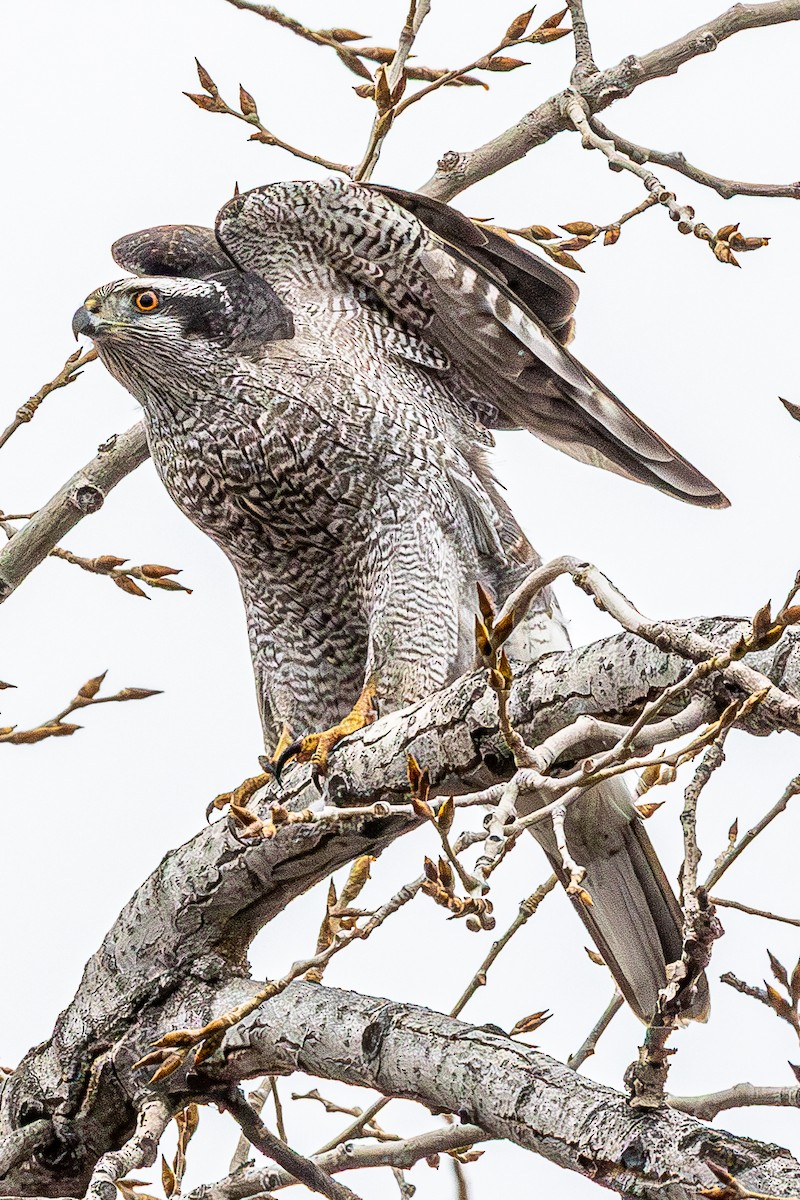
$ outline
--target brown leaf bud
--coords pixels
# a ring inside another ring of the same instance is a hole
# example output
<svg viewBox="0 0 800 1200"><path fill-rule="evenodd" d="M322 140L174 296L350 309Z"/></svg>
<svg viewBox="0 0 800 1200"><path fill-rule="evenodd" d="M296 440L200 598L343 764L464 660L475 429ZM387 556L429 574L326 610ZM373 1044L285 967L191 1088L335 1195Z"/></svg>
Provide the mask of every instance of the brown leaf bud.
<svg viewBox="0 0 800 1200"><path fill-rule="evenodd" d="M568 9L566 7L547 18L538 28L541 29L557 28L567 13Z"/></svg>
<svg viewBox="0 0 800 1200"><path fill-rule="evenodd" d="M94 567L101 571L108 571L116 569L122 566L127 561L127 558L110 555L101 555L92 560Z"/></svg>
<svg viewBox="0 0 800 1200"><path fill-rule="evenodd" d="M343 46L335 50L340 60L355 74L371 83L373 78L370 72L364 64L357 56L354 52Z"/></svg>
<svg viewBox="0 0 800 1200"><path fill-rule="evenodd" d="M239 87L239 96L240 110L245 117L249 117L258 116L256 103L252 95L240 84Z"/></svg>
<svg viewBox="0 0 800 1200"><path fill-rule="evenodd" d="M151 577L158 578L174 575L181 573L181 570L172 568L158 564L143 564L140 568L143 574Z"/></svg>
<svg viewBox="0 0 800 1200"><path fill-rule="evenodd" d="M559 249L563 251L573 251L577 252L585 248L591 244L594 239L588 236L582 236L573 238L569 240L562 241L559 245Z"/></svg>
<svg viewBox="0 0 800 1200"><path fill-rule="evenodd" d="M78 696L83 699L88 700L92 700L99 690L105 678L107 672L105 671L99 675L88 680L78 691Z"/></svg>
<svg viewBox="0 0 800 1200"><path fill-rule="evenodd" d="M438 871L436 866L431 859L426 856L424 859L423 869L426 877L431 883L438 883L439 877Z"/></svg>
<svg viewBox="0 0 800 1200"><path fill-rule="evenodd" d="M353 30L345 28L333 28L335 29L322 30L318 31L323 35L337 42L362 41L370 35L363 35Z"/></svg>
<svg viewBox="0 0 800 1200"><path fill-rule="evenodd" d="M147 689L131 687L126 687L119 691L114 698L120 701L137 700L147 698L156 695L163 694L161 690L157 689Z"/></svg>
<svg viewBox="0 0 800 1200"><path fill-rule="evenodd" d="M777 990L767 983L766 988L769 1003L776 1015L793 1025L793 1011L791 1005Z"/></svg>
<svg viewBox="0 0 800 1200"><path fill-rule="evenodd" d="M453 823L455 812L454 796L448 796L440 806L436 821L439 831L445 834L449 833Z"/></svg>
<svg viewBox="0 0 800 1200"><path fill-rule="evenodd" d="M389 90L385 68L381 65L377 70L374 77L375 101L379 114L383 115L391 109L392 105L391 95Z"/></svg>
<svg viewBox="0 0 800 1200"><path fill-rule="evenodd" d="M162 1184L167 1200L171 1200L171 1198L174 1194L176 1189L176 1180L174 1172L167 1162L163 1154L161 1155L161 1174Z"/></svg>
<svg viewBox="0 0 800 1200"><path fill-rule="evenodd" d="M768 948L767 952L773 976L788 989L789 985L788 973L786 969L773 953Z"/></svg>
<svg viewBox="0 0 800 1200"><path fill-rule="evenodd" d="M510 42L515 41L523 37L526 32L534 11L533 6L515 18L509 26L505 33L504 42Z"/></svg>
<svg viewBox="0 0 800 1200"><path fill-rule="evenodd" d="M571 235L593 237L598 231L597 227L593 224L585 221L574 221L559 227Z"/></svg>
<svg viewBox="0 0 800 1200"><path fill-rule="evenodd" d="M621 231L619 226L615 225L605 230L604 237L604 245L614 245L619 239Z"/></svg>
<svg viewBox="0 0 800 1200"><path fill-rule="evenodd" d="M529 64L520 59L496 55L491 57L485 57L476 63L476 67L480 69L495 72L508 72Z"/></svg>
<svg viewBox="0 0 800 1200"><path fill-rule="evenodd" d="M125 575L112 577L114 584L127 593L133 595L150 599L133 579Z"/></svg>
<svg viewBox="0 0 800 1200"><path fill-rule="evenodd" d="M198 107L206 111L222 113L226 112L226 105L216 95L210 96L202 94L195 94L183 92L183 94L193 102Z"/></svg>
<svg viewBox="0 0 800 1200"><path fill-rule="evenodd" d="M565 36L567 36L573 31L569 28L540 28L533 33L530 38L531 42L539 44L545 44L556 41Z"/></svg>
<svg viewBox="0 0 800 1200"><path fill-rule="evenodd" d="M213 80L209 74L196 58L195 59L197 72L199 81L202 87L213 96L218 94L218 90Z"/></svg>
<svg viewBox="0 0 800 1200"><path fill-rule="evenodd" d="M543 1025L553 1014L546 1010L531 1014L517 1021L510 1032L510 1036L515 1036L524 1033L529 1033L534 1031Z"/></svg>
<svg viewBox="0 0 800 1200"><path fill-rule="evenodd" d="M476 586L479 608L481 616L487 629L491 629L495 613L493 603L489 595L479 581Z"/></svg>
<svg viewBox="0 0 800 1200"><path fill-rule="evenodd" d="M562 266L583 273L583 267L568 253L558 248L547 245L543 243L542 248L552 259Z"/></svg>

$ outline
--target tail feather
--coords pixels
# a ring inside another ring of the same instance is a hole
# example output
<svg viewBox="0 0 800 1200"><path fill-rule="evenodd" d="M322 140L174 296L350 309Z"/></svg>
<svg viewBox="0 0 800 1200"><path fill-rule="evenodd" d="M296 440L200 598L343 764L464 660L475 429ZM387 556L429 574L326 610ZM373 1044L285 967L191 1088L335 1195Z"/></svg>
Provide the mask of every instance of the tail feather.
<svg viewBox="0 0 800 1200"><path fill-rule="evenodd" d="M655 1011L659 993L667 981L667 965L680 959L683 940L683 915L636 809L625 779L620 775L596 785L566 811L565 834L572 858L587 870L583 885L593 901L589 907L574 896L570 899L629 1005L641 1020L647 1022ZM550 598L552 617L543 611L535 612L515 632L516 643L510 649L530 660L544 652L563 649L569 641L556 603ZM550 824L545 821L530 827L563 884L568 884ZM708 1018L709 992L705 975L697 981L693 1001L685 1015L702 1022ZM520 803L523 815L542 806L533 796ZM549 622L550 645L542 649L546 626Z"/></svg>

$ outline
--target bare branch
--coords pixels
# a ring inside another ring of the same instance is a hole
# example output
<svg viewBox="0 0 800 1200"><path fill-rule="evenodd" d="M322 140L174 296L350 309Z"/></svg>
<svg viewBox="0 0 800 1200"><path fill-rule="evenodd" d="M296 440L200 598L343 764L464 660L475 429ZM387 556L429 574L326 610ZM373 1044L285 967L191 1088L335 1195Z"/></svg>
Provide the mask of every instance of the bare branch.
<svg viewBox="0 0 800 1200"><path fill-rule="evenodd" d="M99 1159L92 1175L86 1195L86 1200L107 1200L109 1184L114 1192L113 1185L132 1171L151 1165L155 1162L160 1139L172 1118L172 1110L163 1100L151 1096L144 1099L139 1109L135 1132L120 1150L107 1153Z"/></svg>
<svg viewBox="0 0 800 1200"><path fill-rule="evenodd" d="M620 151L629 156L634 162L642 164L649 162L672 169L695 182L711 189L725 199L741 196L800 199L800 181L787 184L757 184L723 178L709 173L688 162L682 151L662 152L642 146L610 130L597 119L593 118L591 124L601 137L612 141Z"/></svg>
<svg viewBox="0 0 800 1200"><path fill-rule="evenodd" d="M800 919L779 915L770 911L758 909L738 901L710 895L709 900L713 905L734 909L749 915L752 915L786 924L800 928Z"/></svg>
<svg viewBox="0 0 800 1200"><path fill-rule="evenodd" d="M571 77L572 86L578 87L589 76L597 73L598 69L594 60L584 9L583 0L566 0L569 8L575 47L575 55L576 61Z"/></svg>
<svg viewBox="0 0 800 1200"><path fill-rule="evenodd" d="M347 1170L386 1166L406 1171L424 1158L465 1148L489 1140L489 1135L475 1125L454 1124L442 1127L411 1137L373 1145L358 1145L348 1141L326 1152L315 1155L310 1161L329 1174ZM246 1200L247 1196L280 1190L293 1184L296 1179L287 1172L268 1166L245 1168L209 1186L203 1186L187 1196L186 1200Z"/></svg>
<svg viewBox="0 0 800 1200"><path fill-rule="evenodd" d="M615 989L613 996L582 1044L575 1053L570 1055L567 1061L567 1066L577 1071L586 1060L594 1054L599 1039L609 1026L615 1015L623 1006L624 1001L621 993Z"/></svg>
<svg viewBox="0 0 800 1200"><path fill-rule="evenodd" d="M82 518L99 510L110 491L149 456L144 424L140 422L121 435L116 435L103 445L94 459L73 475L12 539L0 552L0 602L8 598L26 577Z"/></svg>
<svg viewBox="0 0 800 1200"><path fill-rule="evenodd" d="M640 178L647 189L668 211L679 232L685 235L690 234L707 243L718 260L736 266L740 265L732 250L744 251L757 249L768 244L769 239L761 237L752 238L739 234L738 225L722 227L715 235L706 224L694 220L694 208L678 203L675 196L652 172L621 151L613 141L600 136L590 124L587 107L578 93L566 93L564 101L565 112L573 126L580 134L584 148L600 150L605 156L612 170L629 172Z"/></svg>
<svg viewBox="0 0 800 1200"><path fill-rule="evenodd" d="M47 1142L52 1133L52 1125L49 1119L41 1119L8 1133L0 1146L0 1177L6 1174L19 1164L28 1159L34 1151Z"/></svg>
<svg viewBox="0 0 800 1200"><path fill-rule="evenodd" d="M684 1197L715 1180L707 1161L736 1162L738 1179L751 1188L790 1196L800 1188L800 1166L782 1152L717 1130L712 1150L706 1125L683 1113L666 1108L648 1122L630 1108L623 1096L501 1033L472 1027L418 1007L329 989L322 985L299 983L257 1011L228 1035L221 1049L203 1068L219 1081L266 1070L299 1071L378 1089L388 1096L411 1097L436 1110L451 1112L493 1137L506 1138L623 1195L673 1187L676 1197ZM316 1031L313 1039L302 1035L308 1028Z"/></svg>
<svg viewBox="0 0 800 1200"><path fill-rule="evenodd" d="M233 1116L252 1145L275 1162L293 1177L293 1181L301 1182L312 1191L326 1196L331 1200L358 1200L356 1194L350 1189L332 1180L329 1174L315 1162L299 1154L269 1131L253 1108L248 1103L240 1089L235 1088L221 1097L222 1104Z"/></svg>
<svg viewBox="0 0 800 1200"><path fill-rule="evenodd" d="M668 1100L669 1106L678 1111L690 1114L702 1120L712 1121L720 1112L735 1108L754 1106L785 1107L800 1107L800 1087L764 1087L746 1083L740 1083L718 1092L695 1096L670 1096Z"/></svg>
<svg viewBox="0 0 800 1200"><path fill-rule="evenodd" d="M800 19L800 0L773 0L769 3L752 4L740 3L669 44L640 57L630 55L614 66L591 75L582 85L581 94L592 116L631 93L641 84L673 74L688 61L716 49L720 43L738 32ZM448 152L440 159L436 173L418 190L440 200L449 200L477 182L513 163L570 126L562 105L567 91L550 98L525 115L510 128L480 147L467 153Z"/></svg>
<svg viewBox="0 0 800 1200"><path fill-rule="evenodd" d="M81 368L98 357L94 348L84 352L78 349L69 356L61 370L52 380L45 384L27 401L18 409L12 422L0 435L0 448L2 448L17 429L32 420L44 399L55 390L65 387L74 382L82 373Z"/></svg>
<svg viewBox="0 0 800 1200"><path fill-rule="evenodd" d="M408 58L419 30L430 9L430 0L410 0L409 8L394 56L386 68L380 66L376 72L373 90L376 112L366 149L361 162L353 173L353 179L366 181L370 179L379 158L382 146L397 113L397 106L404 89L406 80L405 69Z"/></svg>
<svg viewBox="0 0 800 1200"><path fill-rule="evenodd" d="M800 775L796 775L789 782L780 797L759 822L746 832L739 841L722 854L705 881L704 887L708 892L717 883L722 876L758 835L771 824L786 808L790 800L800 793Z"/></svg>

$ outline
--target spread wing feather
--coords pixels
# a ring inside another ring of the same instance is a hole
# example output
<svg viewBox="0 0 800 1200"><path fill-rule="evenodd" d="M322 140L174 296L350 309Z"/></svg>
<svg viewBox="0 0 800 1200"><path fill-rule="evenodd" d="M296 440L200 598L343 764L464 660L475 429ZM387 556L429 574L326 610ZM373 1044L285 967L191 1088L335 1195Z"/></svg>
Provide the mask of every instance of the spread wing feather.
<svg viewBox="0 0 800 1200"><path fill-rule="evenodd" d="M498 427L525 428L573 457L633 478L691 503L720 508L728 503L717 487L638 418L561 344L568 339L578 289L554 268L436 201L397 190L332 181L316 184L276 184L247 193L229 202L218 216L217 233L224 248L239 265L262 271L278 290L277 274L289 270L294 294L302 304L316 285L317 292L337 286L352 293L367 288L396 316L449 356L457 373L467 373L475 390L497 414ZM287 262L287 250L306 260L306 273Z"/></svg>
<svg viewBox="0 0 800 1200"><path fill-rule="evenodd" d="M342 316L359 309L375 324L381 324L380 308L398 324L397 347L384 347L388 353L403 353L403 326L415 342L404 355L441 371L452 363L454 379L468 377L475 412L492 428L525 428L572 457L632 478L686 501L708 507L725 507L729 503L716 486L643 422L569 352L565 345L571 335L577 287L554 267L433 199L395 189L330 180L319 183L273 184L236 197L220 210L215 236L200 227L163 227L122 238L113 248L118 263L135 272L204 276L231 264L260 273L294 310L343 303Z"/></svg>

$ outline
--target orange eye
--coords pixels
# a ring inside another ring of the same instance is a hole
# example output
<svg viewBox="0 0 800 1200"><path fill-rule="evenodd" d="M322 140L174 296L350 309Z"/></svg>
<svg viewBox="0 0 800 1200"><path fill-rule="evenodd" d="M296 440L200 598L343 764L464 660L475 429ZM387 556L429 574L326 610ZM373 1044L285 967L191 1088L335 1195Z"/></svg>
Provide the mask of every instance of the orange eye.
<svg viewBox="0 0 800 1200"><path fill-rule="evenodd" d="M134 303L139 312L148 313L157 309L159 305L159 296L152 290L145 290L136 294L134 298Z"/></svg>

